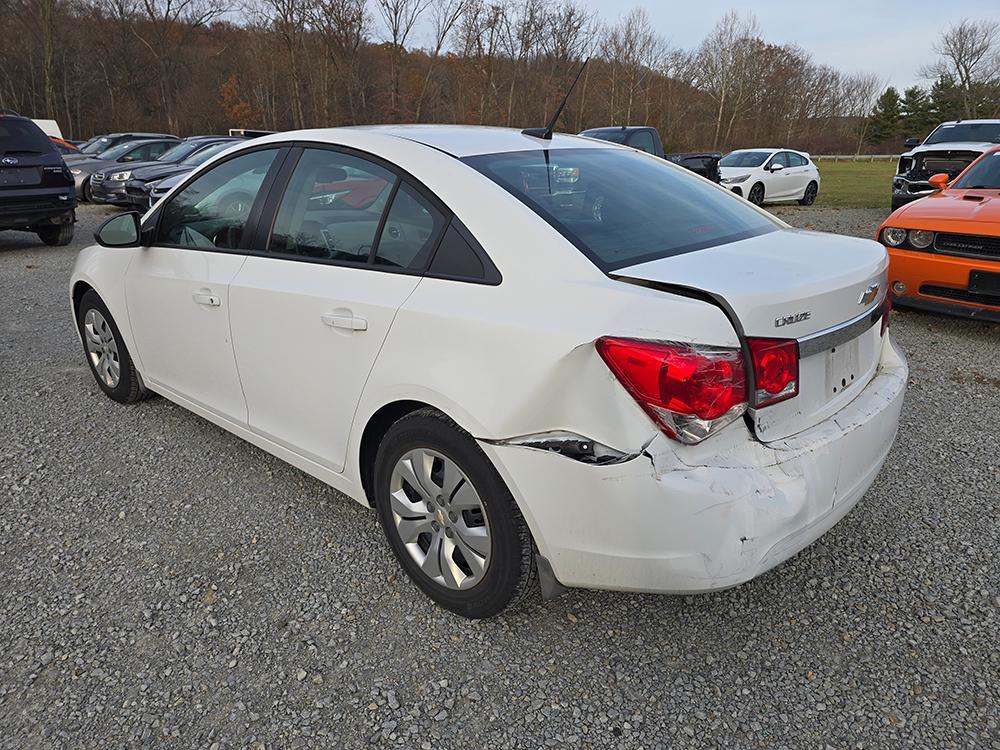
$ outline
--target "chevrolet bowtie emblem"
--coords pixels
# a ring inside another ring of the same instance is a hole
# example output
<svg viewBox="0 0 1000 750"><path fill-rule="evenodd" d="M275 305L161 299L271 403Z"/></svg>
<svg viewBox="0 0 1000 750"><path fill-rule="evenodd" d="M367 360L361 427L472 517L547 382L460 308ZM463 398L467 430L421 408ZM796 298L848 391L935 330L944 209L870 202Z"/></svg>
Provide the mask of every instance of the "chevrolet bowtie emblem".
<svg viewBox="0 0 1000 750"><path fill-rule="evenodd" d="M861 305L867 305L874 301L877 297L881 286L877 283L872 283L867 288L860 296L858 302Z"/></svg>

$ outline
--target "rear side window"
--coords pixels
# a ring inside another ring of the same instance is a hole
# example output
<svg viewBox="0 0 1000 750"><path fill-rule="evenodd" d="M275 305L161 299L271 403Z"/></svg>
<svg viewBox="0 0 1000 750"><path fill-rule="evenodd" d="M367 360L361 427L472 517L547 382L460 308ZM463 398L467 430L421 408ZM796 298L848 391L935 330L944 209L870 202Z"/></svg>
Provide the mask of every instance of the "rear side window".
<svg viewBox="0 0 1000 750"><path fill-rule="evenodd" d="M305 149L294 170L283 195L273 227L269 248L272 253L345 262L367 263L376 240L383 213L396 180L395 175L378 165L355 156L325 149Z"/></svg>
<svg viewBox="0 0 1000 750"><path fill-rule="evenodd" d="M789 166L797 167L808 166L808 160L800 155L792 153L787 153L787 159L789 163Z"/></svg>
<svg viewBox="0 0 1000 750"><path fill-rule="evenodd" d="M501 186L542 217L605 272L636 264L736 241L779 229L779 224L738 197L664 161L622 149L554 149L470 156L462 160Z"/></svg>
<svg viewBox="0 0 1000 750"><path fill-rule="evenodd" d="M277 153L277 149L267 149L241 155L212 167L174 195L164 207L158 224L156 243L194 248L238 248L247 219L269 169Z"/></svg>
<svg viewBox="0 0 1000 750"><path fill-rule="evenodd" d="M445 222L444 216L410 185L402 183L394 196L381 233L379 237L374 261L376 265L415 270L424 269Z"/></svg>
<svg viewBox="0 0 1000 750"><path fill-rule="evenodd" d="M36 124L30 121L21 119L11 119L0 117L0 156L7 154L36 154L49 153L55 149L53 143Z"/></svg>

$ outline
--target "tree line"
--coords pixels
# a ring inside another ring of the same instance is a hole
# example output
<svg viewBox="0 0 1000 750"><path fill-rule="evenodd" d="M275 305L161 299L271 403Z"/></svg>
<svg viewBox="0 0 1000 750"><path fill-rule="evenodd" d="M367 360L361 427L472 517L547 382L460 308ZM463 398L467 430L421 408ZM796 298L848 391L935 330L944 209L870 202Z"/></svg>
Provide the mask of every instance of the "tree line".
<svg viewBox="0 0 1000 750"><path fill-rule="evenodd" d="M767 41L753 15L728 12L698 44L684 49L666 41L639 7L612 21L600 17L579 0L254 0L234 12L220 0L0 0L0 27L7 30L0 52L0 105L34 116L56 119L71 137L118 130L166 131L181 134L223 132L231 126L278 130L387 122L430 122L536 126L548 120L584 59L591 59L558 127L571 132L600 125L641 124L657 126L670 150L718 149L773 144L823 153L859 151L899 134L878 124L884 106L874 104L885 84L876 73L848 74L817 62L801 47ZM969 79L942 68L940 79L952 74L961 95L981 85L988 67L981 63ZM997 104L987 85L985 99L984 109Z"/></svg>

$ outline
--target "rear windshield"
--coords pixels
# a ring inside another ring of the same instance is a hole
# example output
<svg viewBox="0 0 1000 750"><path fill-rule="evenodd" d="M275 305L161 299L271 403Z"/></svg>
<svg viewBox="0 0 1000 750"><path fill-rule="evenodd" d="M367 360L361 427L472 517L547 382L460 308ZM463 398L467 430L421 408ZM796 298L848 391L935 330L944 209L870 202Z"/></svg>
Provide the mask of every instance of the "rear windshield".
<svg viewBox="0 0 1000 750"><path fill-rule="evenodd" d="M994 151L982 157L969 168L951 187L960 189L1000 189L1000 151Z"/></svg>
<svg viewBox="0 0 1000 750"><path fill-rule="evenodd" d="M607 271L731 242L776 230L779 224L741 199L702 180L686 170L650 156L624 149L559 149L504 153L467 157L462 160L510 192L571 241L601 269Z"/></svg>
<svg viewBox="0 0 1000 750"><path fill-rule="evenodd" d="M55 148L52 142L37 125L27 120L0 118L0 154L12 153L29 154L36 154L49 153Z"/></svg>
<svg viewBox="0 0 1000 750"><path fill-rule="evenodd" d="M958 123L941 125L928 136L923 145L952 142L989 142L1000 143L1000 122L994 123Z"/></svg>
<svg viewBox="0 0 1000 750"><path fill-rule="evenodd" d="M757 167L762 165L772 152L764 151L742 151L731 153L722 158L718 164L722 167L733 167L742 168Z"/></svg>

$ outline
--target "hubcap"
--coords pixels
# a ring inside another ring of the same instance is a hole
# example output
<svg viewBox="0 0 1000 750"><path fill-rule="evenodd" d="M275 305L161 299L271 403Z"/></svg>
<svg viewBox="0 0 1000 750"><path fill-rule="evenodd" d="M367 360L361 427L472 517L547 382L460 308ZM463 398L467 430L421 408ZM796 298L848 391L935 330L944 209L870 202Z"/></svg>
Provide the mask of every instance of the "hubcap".
<svg viewBox="0 0 1000 750"><path fill-rule="evenodd" d="M428 449L415 449L405 454L395 465L390 480L390 506L396 531L408 553L424 574L439 584L451 589L460 590L468 589L480 582L488 569L491 553L490 528L482 501L473 485L455 462L439 453Z"/></svg>
<svg viewBox="0 0 1000 750"><path fill-rule="evenodd" d="M86 312L84 323L84 336L89 357L94 370L98 377L102 381L110 388L115 388L120 380L120 365L119 354L113 333L107 321L99 310L92 308Z"/></svg>

